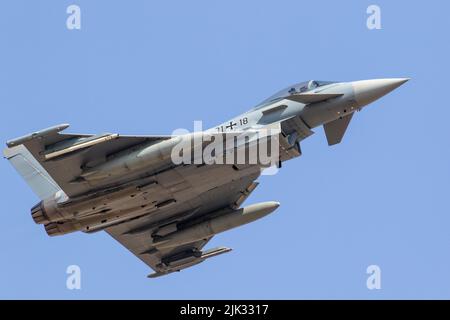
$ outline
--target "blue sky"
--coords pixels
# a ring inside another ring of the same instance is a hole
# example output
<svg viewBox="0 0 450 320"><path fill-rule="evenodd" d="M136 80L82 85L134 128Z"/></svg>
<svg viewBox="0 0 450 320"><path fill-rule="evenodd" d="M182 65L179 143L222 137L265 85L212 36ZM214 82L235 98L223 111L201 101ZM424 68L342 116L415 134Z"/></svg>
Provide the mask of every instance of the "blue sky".
<svg viewBox="0 0 450 320"><path fill-rule="evenodd" d="M356 115L340 145L329 148L321 128L302 144L303 157L286 163L276 176L261 177L259 186L247 203L272 200L281 201L280 209L266 218L215 237L209 246L224 245L234 248L232 253L215 258L183 272L152 280L145 278L150 269L105 233L90 235L77 233L51 239L30 219L29 208L39 201L6 160L0 161L2 212L0 286L0 298L55 298L60 299L101 298L149 299L328 298L388 299L395 298L450 298L449 165L450 108L447 96L450 48L449 1L206 1L10 1L0 4L0 142L59 123L70 122L70 132L89 133L114 132L125 134L169 134L176 128L192 129L194 120L202 120L208 128L243 112L288 84L310 79L346 81L390 77L412 77L411 81ZM66 267L73 264L79 265L82 272L81 290L67 290L66 285ZM382 30L368 30L366 9L372 3L381 7ZM67 30L66 9L72 3L81 7L81 30ZM381 290L368 290L366 268L374 263L381 268Z"/></svg>

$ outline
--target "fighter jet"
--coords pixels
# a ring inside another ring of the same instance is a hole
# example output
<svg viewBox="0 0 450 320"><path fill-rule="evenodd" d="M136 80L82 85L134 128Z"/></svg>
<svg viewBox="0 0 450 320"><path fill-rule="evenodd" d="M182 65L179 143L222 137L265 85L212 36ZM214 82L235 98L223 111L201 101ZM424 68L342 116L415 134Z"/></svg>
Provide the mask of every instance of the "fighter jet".
<svg viewBox="0 0 450 320"><path fill-rule="evenodd" d="M131 136L114 133L94 134L81 134L61 133L70 125L62 124L7 141L4 154L41 200L30 209L33 220L44 227L50 237L77 231L88 233L104 230L155 271L148 277L158 277L196 265L211 257L231 251L227 246L206 250L202 249L214 235L256 220L269 214L279 207L279 203L273 201L241 206L258 185L257 179L263 171L274 164L257 161L237 161L235 156L240 149L249 151L251 142L254 146L264 140L258 134L265 130L271 129L268 140L276 155L275 167L280 168L283 162L301 156L300 142L314 133L312 129L323 126L328 144L333 145L340 143L355 112L407 82L408 78L396 78L341 82L311 80L290 86L265 100L252 109L232 119L200 133L217 137L238 137L244 134L250 138L244 143L233 143L213 152L214 162L196 158L191 151L197 147L204 151L208 144L203 141L195 143L198 132L158 136ZM174 154L187 158L194 157L194 161L174 161ZM216 161L231 154L230 161ZM190 147L179 152L182 143Z"/></svg>

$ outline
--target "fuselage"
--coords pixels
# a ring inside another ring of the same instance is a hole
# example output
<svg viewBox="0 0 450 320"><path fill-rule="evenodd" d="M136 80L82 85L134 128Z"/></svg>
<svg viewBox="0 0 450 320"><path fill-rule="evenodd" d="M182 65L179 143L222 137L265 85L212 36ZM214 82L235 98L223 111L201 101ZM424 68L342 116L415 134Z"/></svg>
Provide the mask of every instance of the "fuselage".
<svg viewBox="0 0 450 320"><path fill-rule="evenodd" d="M48 235L55 236L77 231L90 232L105 230L156 271L149 277L156 277L191 267L214 256L228 252L232 249L225 247L202 250L206 243L217 234L252 222L274 212L280 204L275 200L242 206L258 184L257 178L269 167L281 167L282 162L301 156L300 142L313 134L313 128L322 126L329 146L340 143L355 112L401 85L409 79L377 79L351 82L307 81L290 86L265 100L249 111L207 130L199 130L194 122L194 132L183 131L169 136L124 136L108 133L96 135L60 134L68 125L64 124L51 127L8 141L4 154L42 200L31 209L33 221L44 226Z"/></svg>

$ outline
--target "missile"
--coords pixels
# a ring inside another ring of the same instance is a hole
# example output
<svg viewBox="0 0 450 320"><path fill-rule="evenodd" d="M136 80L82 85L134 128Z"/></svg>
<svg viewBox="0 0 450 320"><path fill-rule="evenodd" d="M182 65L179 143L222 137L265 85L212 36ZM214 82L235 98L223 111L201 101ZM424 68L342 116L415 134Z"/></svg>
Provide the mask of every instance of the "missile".
<svg viewBox="0 0 450 320"><path fill-rule="evenodd" d="M43 153L45 160L50 160L67 155L67 154L71 154L77 151L85 149L101 143L116 139L120 136L117 134L104 134L102 135L94 136L90 137L69 145L60 149L52 150L44 154Z"/></svg>
<svg viewBox="0 0 450 320"><path fill-rule="evenodd" d="M218 216L198 223L176 231L164 236L155 238L153 244L158 250L171 248L207 238L208 238L214 235L257 220L269 214L279 207L280 203L272 201L254 204L237 210L231 209L227 210Z"/></svg>
<svg viewBox="0 0 450 320"><path fill-rule="evenodd" d="M23 144L27 142L35 139L40 138L57 133L69 127L69 124L61 124L55 126L44 129L24 136L7 141L7 145L10 149L11 148L18 145Z"/></svg>

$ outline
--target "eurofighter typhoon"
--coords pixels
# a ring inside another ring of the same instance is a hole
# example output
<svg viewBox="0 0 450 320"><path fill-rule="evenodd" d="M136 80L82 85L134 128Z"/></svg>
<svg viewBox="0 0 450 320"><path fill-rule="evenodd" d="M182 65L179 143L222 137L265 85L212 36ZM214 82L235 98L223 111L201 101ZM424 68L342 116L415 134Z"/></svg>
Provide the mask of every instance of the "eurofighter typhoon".
<svg viewBox="0 0 450 320"><path fill-rule="evenodd" d="M210 129L163 136L131 136L108 133L95 135L60 133L70 125L64 124L45 129L8 141L4 154L41 200L31 208L31 215L36 224L42 224L50 237L77 231L88 233L104 230L155 271L149 277L161 276L199 264L207 259L231 251L226 246L206 250L202 249L214 235L256 220L269 214L279 207L279 203L271 201L245 206L241 206L258 185L257 179L265 169L280 168L283 162L301 156L300 142L314 133L312 129L323 125L328 145L339 144L355 112L405 83L407 78L367 80L348 82L308 81L293 85L277 93L243 114Z"/></svg>

